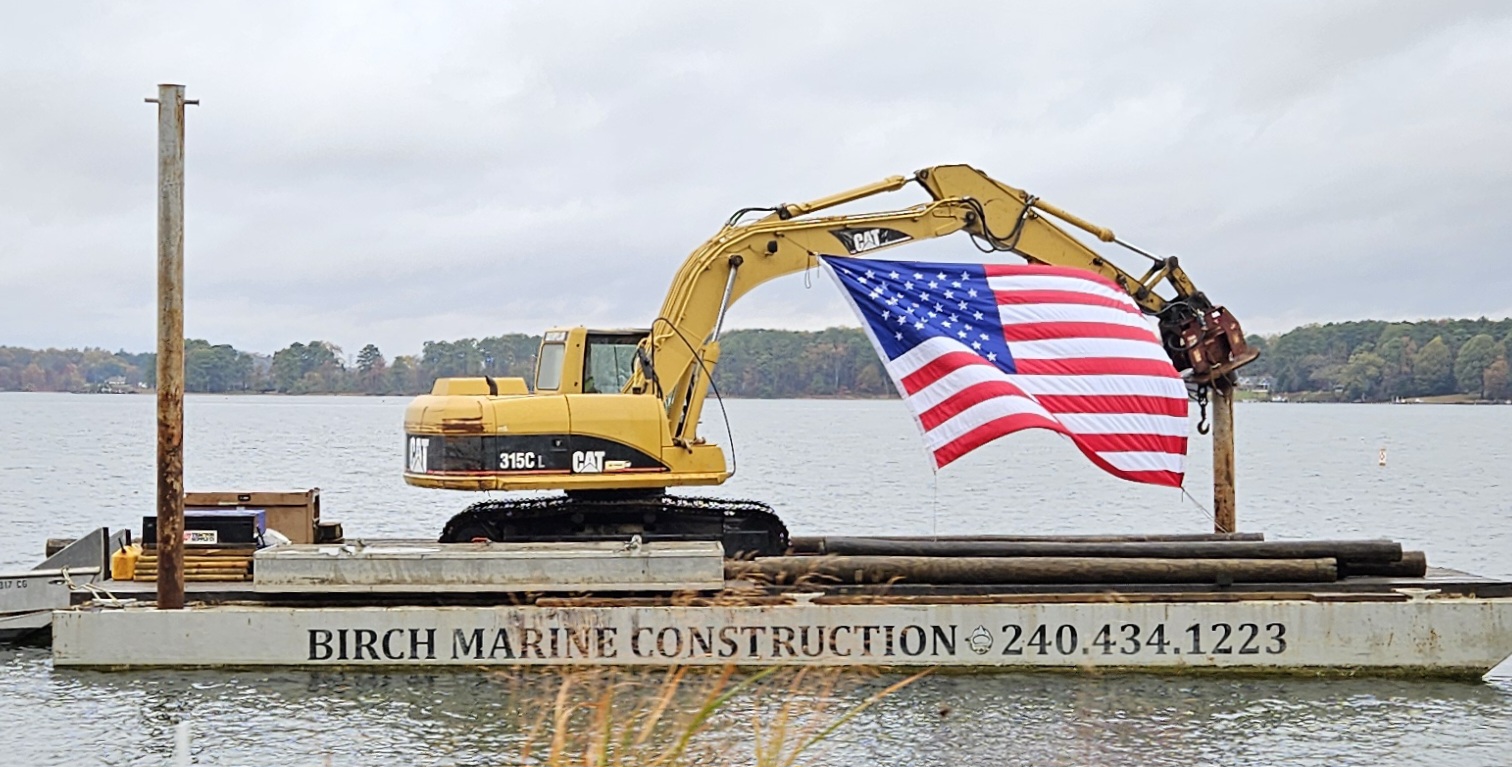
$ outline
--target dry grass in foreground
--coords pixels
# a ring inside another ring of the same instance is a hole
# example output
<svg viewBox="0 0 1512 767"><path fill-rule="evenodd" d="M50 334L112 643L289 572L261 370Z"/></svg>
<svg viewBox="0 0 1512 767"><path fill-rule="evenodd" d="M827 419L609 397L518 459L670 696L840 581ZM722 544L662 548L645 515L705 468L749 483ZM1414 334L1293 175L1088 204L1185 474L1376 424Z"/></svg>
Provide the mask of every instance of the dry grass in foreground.
<svg viewBox="0 0 1512 767"><path fill-rule="evenodd" d="M856 671L831 668L777 667L744 674L731 667L715 670L692 670L687 667L654 670L580 667L543 672L510 672L521 706L521 737L507 763L556 766L665 765L705 765L732 764L791 767L862 712L924 675L918 673L876 691L879 681Z"/></svg>

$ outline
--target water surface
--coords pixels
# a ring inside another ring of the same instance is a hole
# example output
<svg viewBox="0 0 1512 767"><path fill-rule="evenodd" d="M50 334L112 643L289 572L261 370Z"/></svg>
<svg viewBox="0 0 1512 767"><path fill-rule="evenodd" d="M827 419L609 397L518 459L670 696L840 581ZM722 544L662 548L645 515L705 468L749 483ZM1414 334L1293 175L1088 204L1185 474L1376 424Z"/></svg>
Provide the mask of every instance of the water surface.
<svg viewBox="0 0 1512 767"><path fill-rule="evenodd" d="M1383 762L1506 766L1512 759L1512 666L1504 665L1483 682L1032 673L927 677L857 717L821 754L824 764L1261 764L1371 765ZM521 680L492 672L372 673L204 671L131 674L54 670L43 650L0 650L0 764L165 765L174 721L192 721L199 764L274 765L500 764L520 735ZM998 441L935 475L903 406L893 401L729 401L738 475L713 493L772 502L796 534L1202 532L1211 529L1208 442L1194 438L1188 486L1194 499L1169 489L1140 487L1104 476L1059 436L1029 432ZM1240 526L1275 538L1385 536L1428 551L1431 564L1512 578L1512 407L1241 404L1237 409ZM476 498L468 494L420 490L402 484L402 398L191 396L187 406L186 479L188 490L322 488L323 515L343 522L350 536L433 536L448 515ZM0 393L0 571L37 563L45 537L77 534L99 525L136 527L153 509L153 401L151 397ZM853 705L894 678L849 680L833 705ZM706 432L728 446L719 417L706 418Z"/></svg>

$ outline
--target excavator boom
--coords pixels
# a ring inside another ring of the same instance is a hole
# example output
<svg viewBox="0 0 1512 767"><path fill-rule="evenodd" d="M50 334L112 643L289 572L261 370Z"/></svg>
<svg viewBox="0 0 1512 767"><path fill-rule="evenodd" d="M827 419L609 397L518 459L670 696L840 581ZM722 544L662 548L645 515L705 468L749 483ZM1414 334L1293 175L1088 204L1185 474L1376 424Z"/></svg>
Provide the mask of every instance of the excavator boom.
<svg viewBox="0 0 1512 767"><path fill-rule="evenodd" d="M1118 239L1110 229L1095 225L962 164L924 168L909 178L899 176L806 203L779 205L758 221L742 224L734 219L683 262L647 339L647 358L655 361L654 370L631 379L629 391L670 393L669 416L675 418L675 437L690 439L704 394L699 387L707 376L722 320L732 304L755 287L783 275L817 267L817 255L856 256L965 231L983 251L1013 253L1033 263L1067 266L1099 273L1124 289L1146 313L1155 316L1172 362L1199 386L1225 385L1233 371L1259 356L1246 343L1238 322L1224 308L1213 305L1194 285L1174 257L1156 258ZM899 189L913 181L934 198L928 203L896 211L826 217L807 217L820 211ZM1052 218L1140 254L1153 263L1138 278L1111 262L1056 224Z"/></svg>

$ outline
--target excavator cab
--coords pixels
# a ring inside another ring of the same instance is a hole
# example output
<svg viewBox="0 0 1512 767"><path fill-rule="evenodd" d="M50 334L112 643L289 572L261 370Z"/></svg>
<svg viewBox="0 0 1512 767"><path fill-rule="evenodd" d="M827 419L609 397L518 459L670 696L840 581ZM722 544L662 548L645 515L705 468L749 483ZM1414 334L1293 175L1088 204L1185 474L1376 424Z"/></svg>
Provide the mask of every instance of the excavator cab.
<svg viewBox="0 0 1512 767"><path fill-rule="evenodd" d="M534 391L543 394L569 394L600 393L606 391L599 383L603 378L594 374L607 371L595 370L593 363L593 347L606 344L605 332L591 330L579 326L550 329L543 333L537 356ZM636 339L630 342L635 344L645 332L622 331ZM612 360L612 353L600 353L599 367L604 366L604 360Z"/></svg>
<svg viewBox="0 0 1512 767"><path fill-rule="evenodd" d="M536 388L538 392L597 394L601 393L621 393L633 374L636 350L650 331L641 329L593 330L581 327L549 329L543 336L537 357Z"/></svg>

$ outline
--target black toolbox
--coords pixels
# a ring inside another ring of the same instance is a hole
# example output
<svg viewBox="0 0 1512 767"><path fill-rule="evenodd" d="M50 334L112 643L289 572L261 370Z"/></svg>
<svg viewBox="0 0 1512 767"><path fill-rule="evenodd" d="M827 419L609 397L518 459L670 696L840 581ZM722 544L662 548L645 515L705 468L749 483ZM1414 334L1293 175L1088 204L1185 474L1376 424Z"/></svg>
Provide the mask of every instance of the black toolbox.
<svg viewBox="0 0 1512 767"><path fill-rule="evenodd" d="M261 509L191 509L184 512L184 541L186 546L194 547L237 546L260 546L263 542L263 535L266 530L266 512ZM147 546L157 546L157 516L145 516L143 520L143 543Z"/></svg>

